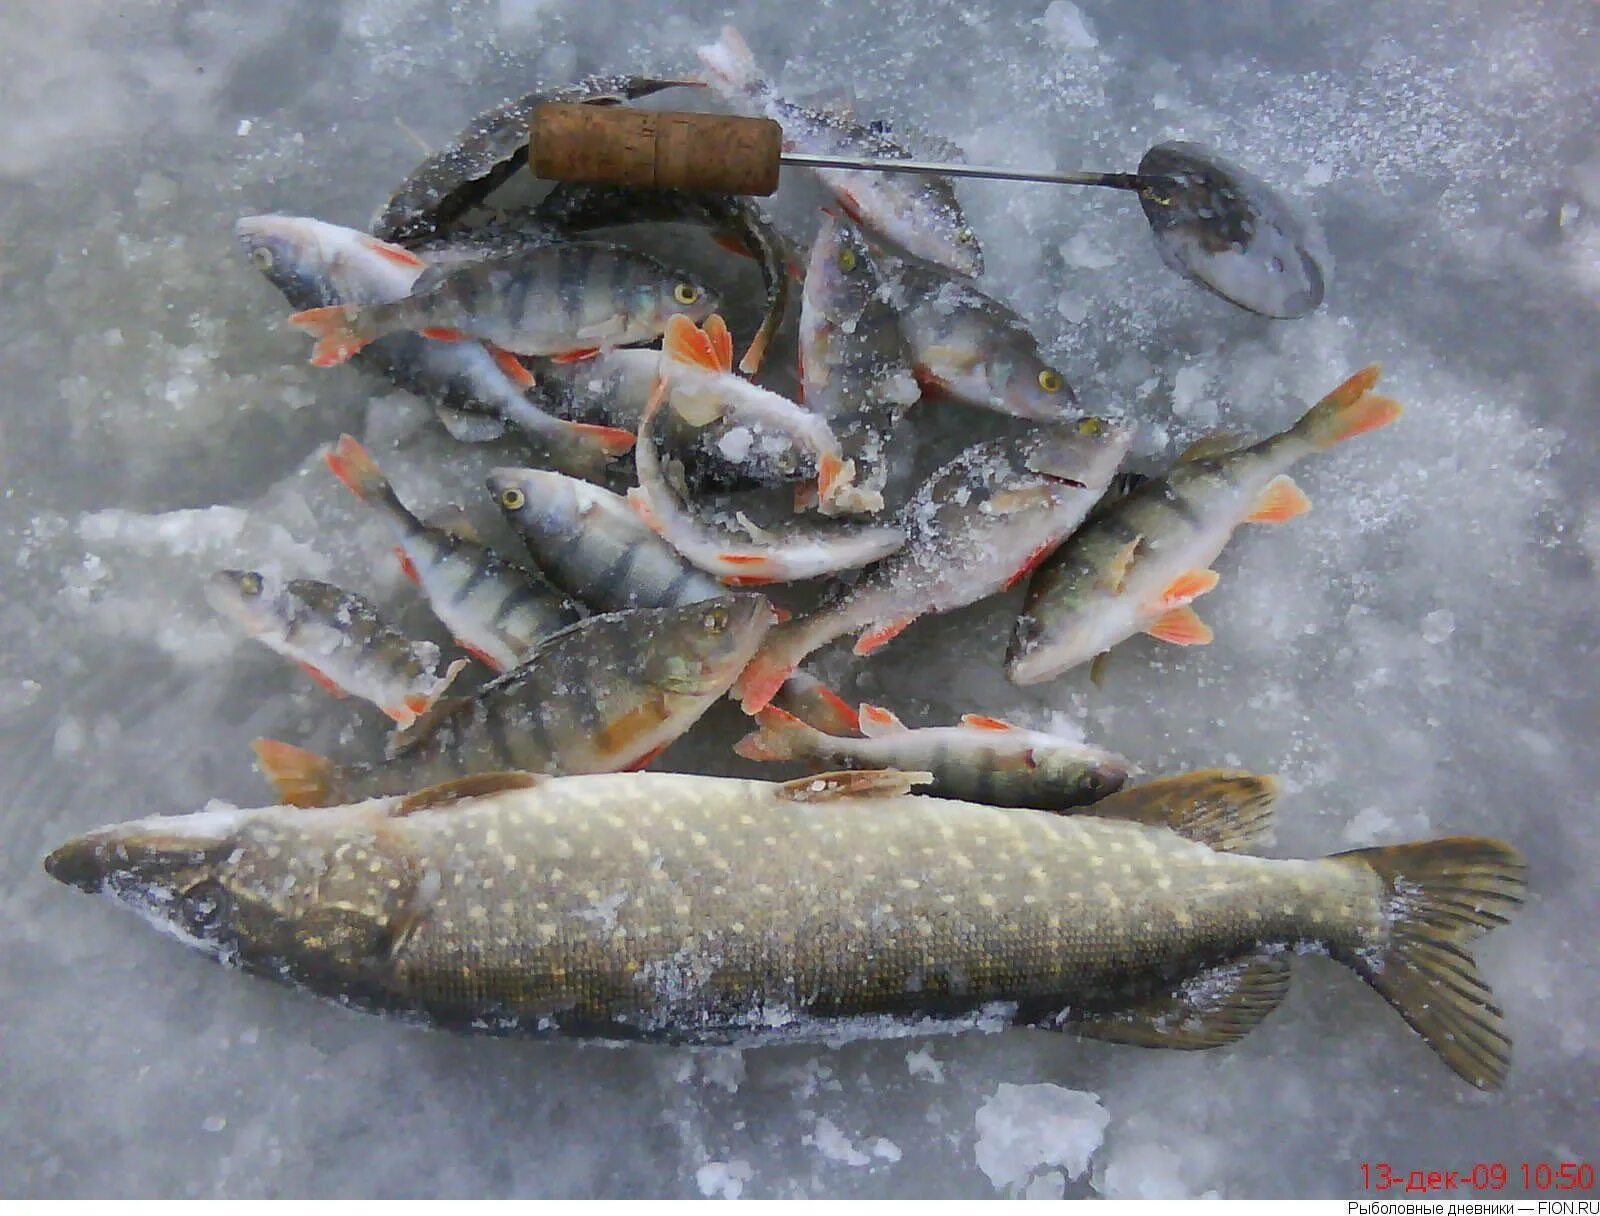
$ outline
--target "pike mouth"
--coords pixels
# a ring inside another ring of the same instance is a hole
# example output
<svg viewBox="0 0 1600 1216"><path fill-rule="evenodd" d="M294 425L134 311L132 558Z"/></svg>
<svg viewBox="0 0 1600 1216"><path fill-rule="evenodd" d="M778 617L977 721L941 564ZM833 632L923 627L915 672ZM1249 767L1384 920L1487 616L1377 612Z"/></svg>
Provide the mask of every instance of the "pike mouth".
<svg viewBox="0 0 1600 1216"><path fill-rule="evenodd" d="M1056 483L1083 490L1087 489L1086 483L1070 478L1049 473L1041 474L1048 480Z"/></svg>

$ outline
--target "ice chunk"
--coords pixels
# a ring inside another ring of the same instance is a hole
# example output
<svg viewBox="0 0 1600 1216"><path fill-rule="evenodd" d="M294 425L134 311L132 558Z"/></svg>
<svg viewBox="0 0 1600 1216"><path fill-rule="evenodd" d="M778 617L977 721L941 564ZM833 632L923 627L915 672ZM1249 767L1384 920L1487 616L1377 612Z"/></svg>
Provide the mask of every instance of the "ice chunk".
<svg viewBox="0 0 1600 1216"><path fill-rule="evenodd" d="M1051 44L1063 50L1086 50L1095 48L1098 44L1098 39L1091 24L1077 5L1068 0L1052 0L1039 22Z"/></svg>
<svg viewBox="0 0 1600 1216"><path fill-rule="evenodd" d="M814 1146L827 1159L854 1166L870 1165L872 1158L866 1153L861 1151L839 1127L826 1117L819 1117L812 1132L803 1137L802 1143Z"/></svg>
<svg viewBox="0 0 1600 1216"><path fill-rule="evenodd" d="M705 1198L740 1199L744 1186L755 1174L748 1160L734 1159L729 1161L708 1161L696 1170L695 1178L697 1187Z"/></svg>
<svg viewBox="0 0 1600 1216"><path fill-rule="evenodd" d="M1102 1142L1110 1117L1095 1094L1046 1083L1020 1085L1003 1082L976 1113L975 1124L978 1133L975 1148L977 1164L997 1189L1005 1190L1026 1185L1035 1171L1046 1166L1058 1166L1070 1180L1082 1175Z"/></svg>
<svg viewBox="0 0 1600 1216"><path fill-rule="evenodd" d="M934 1057L932 1052L927 1046L907 1053L905 1059L910 1076L925 1078L935 1083L942 1083L944 1079L944 1065Z"/></svg>

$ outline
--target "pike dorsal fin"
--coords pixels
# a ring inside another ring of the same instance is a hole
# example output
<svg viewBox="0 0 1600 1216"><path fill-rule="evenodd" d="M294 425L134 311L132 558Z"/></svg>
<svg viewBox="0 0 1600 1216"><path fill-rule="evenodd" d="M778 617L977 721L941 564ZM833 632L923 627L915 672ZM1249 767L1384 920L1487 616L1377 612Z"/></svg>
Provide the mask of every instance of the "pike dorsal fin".
<svg viewBox="0 0 1600 1216"><path fill-rule="evenodd" d="M1200 972L1173 989L1122 1010L1072 1015L1058 1024L1061 1029L1087 1037L1133 1045L1188 1050L1204 1049L1225 1045L1243 1037L1280 1004L1288 990L1290 971L1289 959L1280 955L1250 955Z"/></svg>
<svg viewBox="0 0 1600 1216"><path fill-rule="evenodd" d="M524 771L502 771L476 774L454 779L427 787L404 797L389 812L390 818L400 818L422 810L439 809L466 799L481 797L509 790L531 788L546 779L539 775Z"/></svg>
<svg viewBox="0 0 1600 1216"><path fill-rule="evenodd" d="M1221 852L1237 852L1259 844L1271 830L1274 803L1279 787L1273 777L1235 770L1209 769L1155 779L1120 791L1084 809L1081 813L1166 828L1181 836Z"/></svg>
<svg viewBox="0 0 1600 1216"><path fill-rule="evenodd" d="M778 796L789 801L811 803L824 802L856 797L889 797L909 794L914 786L931 784L935 778L929 771L878 770L840 771L823 773L783 783L778 787Z"/></svg>

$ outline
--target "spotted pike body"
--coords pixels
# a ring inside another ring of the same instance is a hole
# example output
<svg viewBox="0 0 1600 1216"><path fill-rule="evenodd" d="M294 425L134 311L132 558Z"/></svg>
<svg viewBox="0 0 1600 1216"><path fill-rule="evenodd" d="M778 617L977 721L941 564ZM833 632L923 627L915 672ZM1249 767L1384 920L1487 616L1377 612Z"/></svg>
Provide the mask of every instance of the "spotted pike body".
<svg viewBox="0 0 1600 1216"><path fill-rule="evenodd" d="M884 267L919 380L931 394L945 396L962 403L1041 422L1059 422L1077 414L1076 398L1064 376L1041 355L1038 342L1025 320L1007 305L981 291L967 279L923 264L888 262Z"/></svg>
<svg viewBox="0 0 1600 1216"><path fill-rule="evenodd" d="M869 570L852 587L833 596L811 615L778 625L738 686L746 713L759 710L802 658L839 637L859 631L856 654L867 654L886 644L921 616L949 611L981 600L1020 580L1079 524L1103 492L1131 442L1131 431L1105 420L1087 418L1074 427L1050 428L1022 438L989 441L969 448L931 476L897 517L907 537L904 547Z"/></svg>
<svg viewBox="0 0 1600 1216"><path fill-rule="evenodd" d="M327 457L328 466L353 493L384 516L396 540L403 568L425 593L430 607L462 646L498 672L515 666L537 642L580 618L583 610L536 572L506 561L471 536L423 522L403 504L364 447L347 435Z"/></svg>
<svg viewBox="0 0 1600 1216"><path fill-rule="evenodd" d="M606 614L589 618L545 640L521 665L466 697L441 700L430 713L392 741L386 760L342 765L274 740L258 740L257 753L262 769L288 802L309 806L398 793L449 780L508 769L550 774L612 772L644 765L688 729L731 684L766 630L772 610L760 596L743 596L677 608Z"/></svg>
<svg viewBox="0 0 1600 1216"><path fill-rule="evenodd" d="M631 448L634 425L625 430L568 421L545 411L528 396L534 378L514 359L494 355L479 342L436 342L407 330L379 338L356 354L357 362L433 405L441 421L459 441L481 442L499 438L510 425L535 441L551 465L578 476L599 477L611 460ZM297 309L388 302L405 297L428 265L421 256L363 233L305 217L255 216L237 222L236 235L254 263Z"/></svg>
<svg viewBox="0 0 1600 1216"><path fill-rule="evenodd" d="M1106 750L1049 733L1020 727L986 715L965 715L958 725L910 729L883 707L863 704L857 714L860 734L840 736L816 728L780 708L769 706L755 715L759 729L737 742L734 750L744 758L762 761L800 760L819 770L844 769L871 770L895 769L930 773L932 781L921 791L933 796L968 800L990 805L1060 811L1089 805L1119 790L1129 775L1128 762Z"/></svg>
<svg viewBox="0 0 1600 1216"><path fill-rule="evenodd" d="M410 330L448 341L475 338L515 354L580 357L601 349L648 341L661 335L670 316L685 315L697 321L711 314L717 302L715 294L691 277L642 254L598 242L554 242L438 267L416 280L409 295L391 302L317 309L294 314L290 322L318 339L312 362L322 367L343 362L372 340L397 331Z"/></svg>
<svg viewBox="0 0 1600 1216"><path fill-rule="evenodd" d="M1376 365L1357 373L1314 406L1294 427L1255 444L1219 454L1191 453L1164 476L1145 482L1106 508L1040 567L1032 579L1007 652L1007 675L1019 685L1043 681L1088 661L1140 631L1181 646L1209 643L1213 634L1189 605L1216 585L1219 576L1209 568L1241 522L1282 523L1309 509L1311 503L1284 472L1307 455L1395 420L1402 411L1397 402L1370 392L1380 373Z"/></svg>
<svg viewBox="0 0 1600 1216"><path fill-rule="evenodd" d="M939 176L827 168L812 171L850 217L901 250L966 275L977 276L984 270L980 243L965 218L950 180ZM883 131L846 116L809 109L779 97L757 66L749 47L733 27L724 27L719 42L698 48L708 84L729 104L744 113L770 118L782 126L785 150L818 155L913 159L912 152ZM937 154L959 157L959 150L945 146L935 149Z"/></svg>
<svg viewBox="0 0 1600 1216"><path fill-rule="evenodd" d="M210 603L252 638L297 664L321 685L338 695L352 695L373 703L404 727L433 704L467 663L459 659L440 674L441 652L433 642L410 639L386 622L377 606L363 596L317 580L299 579L282 582L254 571L224 570L212 576L205 589Z"/></svg>
<svg viewBox="0 0 1600 1216"><path fill-rule="evenodd" d="M867 509L881 509L888 472L888 438L899 420L920 395L907 346L898 325L896 310L874 265L869 246L855 226L825 214L812 246L802 299L799 336L803 392L806 408L824 417L839 440L843 456L854 465L854 482Z"/></svg>
<svg viewBox="0 0 1600 1216"><path fill-rule="evenodd" d="M231 962L351 1005L400 1013L459 1031L748 1044L1022 1023L1152 1046L1207 1048L1237 1040L1283 1000L1296 948L1332 954L1383 993L1461 1076L1487 1089L1502 1081L1510 1049L1501 1018L1464 945L1507 916L1522 898L1522 859L1500 841L1462 837L1298 861L1227 853L1254 840L1266 820L1271 780L1236 774L1196 774L1115 794L1090 814L1064 816L907 795L908 774L849 774L782 785L689 775L640 773L539 780L516 774L447 789L305 813L291 808L214 811L124 824L66 843L45 864L61 882L112 893L166 929Z"/></svg>

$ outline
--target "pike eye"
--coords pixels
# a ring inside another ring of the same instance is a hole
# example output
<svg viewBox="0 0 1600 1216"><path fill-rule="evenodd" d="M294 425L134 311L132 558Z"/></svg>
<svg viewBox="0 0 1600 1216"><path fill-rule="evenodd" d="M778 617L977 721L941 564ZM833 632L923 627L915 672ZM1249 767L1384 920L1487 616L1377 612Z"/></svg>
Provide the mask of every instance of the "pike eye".
<svg viewBox="0 0 1600 1216"><path fill-rule="evenodd" d="M1062 376L1052 369L1047 368L1038 372L1037 381L1041 389L1048 393L1057 393L1061 391L1064 382Z"/></svg>
<svg viewBox="0 0 1600 1216"><path fill-rule="evenodd" d="M971 244L975 239L975 234L972 229L966 227L962 227L955 233L957 241L963 244Z"/></svg>
<svg viewBox="0 0 1600 1216"><path fill-rule="evenodd" d="M692 284L680 281L675 287L673 292L674 298L680 305L692 305L701 296L698 288Z"/></svg>
<svg viewBox="0 0 1600 1216"><path fill-rule="evenodd" d="M499 501L502 508L509 511L518 511L526 504L526 496L522 490L515 488L508 488L501 493Z"/></svg>
<svg viewBox="0 0 1600 1216"><path fill-rule="evenodd" d="M273 267L274 257L270 249L265 246L258 246L251 250L249 257L253 265L263 271L268 271Z"/></svg>
<svg viewBox="0 0 1600 1216"><path fill-rule="evenodd" d="M855 252L849 248L842 248L838 257L838 264L842 270L848 272L853 270L857 264L857 258Z"/></svg>
<svg viewBox="0 0 1600 1216"><path fill-rule="evenodd" d="M205 936L224 924L228 917L230 901L227 891L221 884L213 880L204 880L187 889L180 899L179 914L186 929L197 936Z"/></svg>
<svg viewBox="0 0 1600 1216"><path fill-rule="evenodd" d="M239 589L244 595L252 597L260 595L263 589L263 580L259 574L251 572L241 576L238 582Z"/></svg>

